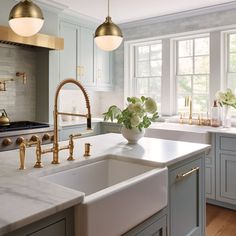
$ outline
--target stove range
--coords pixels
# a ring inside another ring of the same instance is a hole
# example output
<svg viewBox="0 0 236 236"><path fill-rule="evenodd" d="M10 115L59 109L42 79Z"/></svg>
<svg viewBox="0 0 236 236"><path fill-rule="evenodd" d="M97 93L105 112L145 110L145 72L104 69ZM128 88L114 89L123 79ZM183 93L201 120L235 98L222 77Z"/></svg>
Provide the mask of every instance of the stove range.
<svg viewBox="0 0 236 236"><path fill-rule="evenodd" d="M20 121L18 122L12 122L7 126L0 126L0 152L2 151L6 151L19 148L19 145L23 142L27 140L28 141L35 141L39 138L41 140L42 144L47 144L52 143L53 139L53 127L46 123L37 122L25 121Z"/></svg>
<svg viewBox="0 0 236 236"><path fill-rule="evenodd" d="M16 131L21 130L31 129L42 128L49 127L49 124L45 123L36 122L26 121L20 121L18 122L11 122L10 125L4 126L0 126L0 132Z"/></svg>

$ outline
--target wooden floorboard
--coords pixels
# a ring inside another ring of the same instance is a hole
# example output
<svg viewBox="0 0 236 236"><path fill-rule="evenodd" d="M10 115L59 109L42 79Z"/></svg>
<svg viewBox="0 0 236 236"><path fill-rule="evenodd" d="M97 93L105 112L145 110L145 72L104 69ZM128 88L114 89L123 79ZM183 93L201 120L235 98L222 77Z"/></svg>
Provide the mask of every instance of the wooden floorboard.
<svg viewBox="0 0 236 236"><path fill-rule="evenodd" d="M206 231L206 235L209 236L236 236L236 211L231 210L216 206L208 204L207 205L207 214L206 227L207 225Z"/></svg>

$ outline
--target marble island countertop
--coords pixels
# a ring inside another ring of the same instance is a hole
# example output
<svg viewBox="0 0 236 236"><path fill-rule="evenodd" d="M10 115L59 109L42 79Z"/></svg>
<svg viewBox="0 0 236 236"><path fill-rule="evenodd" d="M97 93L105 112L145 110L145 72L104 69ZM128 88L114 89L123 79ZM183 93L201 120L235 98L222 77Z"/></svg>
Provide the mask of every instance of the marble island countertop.
<svg viewBox="0 0 236 236"><path fill-rule="evenodd" d="M83 193L41 180L38 176L43 175L49 171L54 171L73 168L74 165L79 162L89 162L83 156L84 144L88 142L92 144L91 155L90 159L97 158L102 155L109 154L124 156L133 159L138 159L144 162L148 162L157 167L162 167L171 165L188 158L195 154L205 151L210 147L209 145L165 140L148 138L141 139L137 145L129 145L125 139L120 134L107 134L83 138L75 141L75 147L74 151L76 160L72 162L67 161L68 154L67 150L60 152L61 165L51 165L52 153L43 155L42 160L44 167L43 169L37 169L33 168L36 159L34 147L27 149L26 156L26 165L27 169L23 171L18 170L19 162L19 155L18 150L9 151L0 153L0 203L0 235L4 234L46 217L60 211L78 204L83 200ZM63 145L68 142L61 142L60 145Z"/></svg>

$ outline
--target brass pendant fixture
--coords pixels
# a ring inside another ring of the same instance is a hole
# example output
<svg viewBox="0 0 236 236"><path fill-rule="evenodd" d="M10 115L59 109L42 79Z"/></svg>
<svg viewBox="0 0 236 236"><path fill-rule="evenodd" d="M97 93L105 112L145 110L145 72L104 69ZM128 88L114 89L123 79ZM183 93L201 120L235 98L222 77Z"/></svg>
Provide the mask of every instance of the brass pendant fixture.
<svg viewBox="0 0 236 236"><path fill-rule="evenodd" d="M123 36L121 30L117 25L113 23L109 14L110 7L109 4L109 0L108 1L108 15L106 18L105 22L98 27L95 32L95 36L94 36L97 46L103 50L108 51L112 51L118 48L121 44L123 40Z"/></svg>
<svg viewBox="0 0 236 236"><path fill-rule="evenodd" d="M12 8L12 9L9 16L9 24L12 30L17 34L21 36L28 37L32 36L38 33L42 27L44 22L44 19L43 14L40 8L30 0L22 0Z"/></svg>

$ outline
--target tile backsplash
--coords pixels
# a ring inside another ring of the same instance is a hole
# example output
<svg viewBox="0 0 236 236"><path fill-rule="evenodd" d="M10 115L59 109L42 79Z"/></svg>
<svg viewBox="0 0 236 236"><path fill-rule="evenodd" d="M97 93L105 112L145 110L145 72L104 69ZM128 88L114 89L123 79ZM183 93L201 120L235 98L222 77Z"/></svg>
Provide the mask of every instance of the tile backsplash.
<svg viewBox="0 0 236 236"><path fill-rule="evenodd" d="M75 89L77 90L61 90L60 93L59 101L60 105L60 110L64 112L73 112L83 114L87 114L87 112L85 100L84 96L81 90ZM100 111L99 113L100 107L100 97L99 92L89 91L87 91L89 96L91 109L92 117L97 117L101 116ZM77 120L79 119L77 117L63 116L61 118L62 121L71 121L71 119L75 119ZM81 121L85 118L79 118Z"/></svg>
<svg viewBox="0 0 236 236"><path fill-rule="evenodd" d="M27 77L27 81L25 86L21 80L6 82L6 91L0 91L0 109L5 109L11 121L28 120L35 121L36 111L36 80L35 75L36 59L36 55L34 49L8 45L0 44L0 80L4 78L11 78L15 77L16 72L25 72Z"/></svg>

